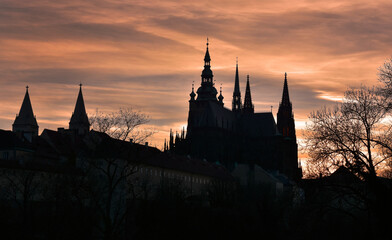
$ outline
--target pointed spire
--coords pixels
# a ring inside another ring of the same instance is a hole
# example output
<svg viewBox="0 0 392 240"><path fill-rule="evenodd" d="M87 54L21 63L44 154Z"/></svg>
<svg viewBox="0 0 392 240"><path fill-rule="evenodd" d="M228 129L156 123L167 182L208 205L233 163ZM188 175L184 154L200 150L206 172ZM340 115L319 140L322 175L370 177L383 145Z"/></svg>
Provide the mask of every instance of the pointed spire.
<svg viewBox="0 0 392 240"><path fill-rule="evenodd" d="M282 99L279 105L279 107L277 115L277 126L279 131L284 137L288 137L292 139L296 139L295 126L294 118L292 110L292 104L290 101L289 94L287 77L287 73L285 73L284 85L283 88Z"/></svg>
<svg viewBox="0 0 392 240"><path fill-rule="evenodd" d="M88 118L85 107L82 91L82 84L80 83L79 85L80 87L78 96L73 114L69 123L69 129L74 130L75 130L80 134L82 135L88 132L90 126Z"/></svg>
<svg viewBox="0 0 392 240"><path fill-rule="evenodd" d="M247 79L246 90L245 97L244 101L243 112L248 113L254 113L254 107L252 103L250 87L249 79L249 75L247 75Z"/></svg>
<svg viewBox="0 0 392 240"><path fill-rule="evenodd" d="M207 37L206 52L204 60L205 61L204 68L201 75L201 86L197 91L197 97L196 101L215 101L216 103L217 99L216 96L218 92L214 86L213 75L211 68L211 63L210 65L211 60L208 47L209 45L208 39Z"/></svg>
<svg viewBox="0 0 392 240"><path fill-rule="evenodd" d="M17 115L13 124L13 132L19 132L30 133L34 136L38 136L38 125L35 117L33 111L30 99L28 90L29 86L26 86L26 91L23 102L18 115Z"/></svg>
<svg viewBox="0 0 392 240"><path fill-rule="evenodd" d="M284 84L282 96L281 105L289 107L291 107L291 103L290 101L288 87L287 78L287 74L285 71L285 75Z"/></svg>
<svg viewBox="0 0 392 240"><path fill-rule="evenodd" d="M206 48L205 59L204 57L205 65L210 65L209 63L211 60L208 47L209 46L208 37L207 39Z"/></svg>
<svg viewBox="0 0 392 240"><path fill-rule="evenodd" d="M232 110L232 111L237 112L241 110L241 94L239 85L239 81L238 64L238 57L236 60L236 67L235 80L235 84L233 93Z"/></svg>

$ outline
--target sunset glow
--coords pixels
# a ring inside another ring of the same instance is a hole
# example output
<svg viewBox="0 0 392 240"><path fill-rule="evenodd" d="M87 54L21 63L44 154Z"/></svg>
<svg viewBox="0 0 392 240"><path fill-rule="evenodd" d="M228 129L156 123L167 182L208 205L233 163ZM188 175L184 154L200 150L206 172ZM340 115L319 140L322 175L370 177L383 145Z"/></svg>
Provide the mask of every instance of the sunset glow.
<svg viewBox="0 0 392 240"><path fill-rule="evenodd" d="M192 83L199 87L207 36L210 41L211 64L217 88L222 86L225 106L231 108L236 58L238 56L241 91L244 95L246 75L250 75L251 92L256 112L271 111L271 105L275 118L282 92L284 73L288 73L288 83L297 127L302 128L311 111L340 100L345 90L352 86L377 84L377 70L392 53L392 3L388 1L294 1L223 1L219 0L199 1L132 1L110 0L84 1L77 0L63 1L26 1L0 0L0 129L10 129L22 102L26 85L28 85L33 109L41 131L46 128L67 127L75 104L80 82L83 83L83 92L87 113L92 114L98 109L104 112L116 111L121 107L133 107L151 116L150 126L160 131L150 141L152 145L161 148L171 129L180 131L187 121L189 95Z"/></svg>

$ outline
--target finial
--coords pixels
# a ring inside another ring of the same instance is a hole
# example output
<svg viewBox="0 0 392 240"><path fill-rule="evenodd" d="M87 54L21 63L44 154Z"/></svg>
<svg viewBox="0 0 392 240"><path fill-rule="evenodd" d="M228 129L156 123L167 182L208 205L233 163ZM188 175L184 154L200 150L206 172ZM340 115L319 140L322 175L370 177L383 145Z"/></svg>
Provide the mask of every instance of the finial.
<svg viewBox="0 0 392 240"><path fill-rule="evenodd" d="M220 91L220 95L222 92L222 84L221 82Z"/></svg>
<svg viewBox="0 0 392 240"><path fill-rule="evenodd" d="M27 84L26 86L26 90L28 90L29 86Z"/></svg>
<svg viewBox="0 0 392 240"><path fill-rule="evenodd" d="M287 72L285 72L285 80L287 80Z"/></svg>
<svg viewBox="0 0 392 240"><path fill-rule="evenodd" d="M249 81L249 73L247 76L247 81Z"/></svg>
<svg viewBox="0 0 392 240"><path fill-rule="evenodd" d="M208 36L207 38L207 43L206 44L208 49L209 41Z"/></svg>
<svg viewBox="0 0 392 240"><path fill-rule="evenodd" d="M272 112L273 106L271 104L271 114Z"/></svg>
<svg viewBox="0 0 392 240"><path fill-rule="evenodd" d="M238 66L238 57L236 57L236 63Z"/></svg>

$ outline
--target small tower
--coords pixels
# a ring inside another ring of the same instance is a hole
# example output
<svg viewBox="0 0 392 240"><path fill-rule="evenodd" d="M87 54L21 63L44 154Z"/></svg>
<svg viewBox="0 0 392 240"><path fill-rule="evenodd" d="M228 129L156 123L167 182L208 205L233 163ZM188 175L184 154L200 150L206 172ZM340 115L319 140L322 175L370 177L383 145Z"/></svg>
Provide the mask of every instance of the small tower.
<svg viewBox="0 0 392 240"><path fill-rule="evenodd" d="M34 136L38 136L38 129L39 127L37 123L36 118L33 113L33 111L28 91L29 86L26 86L26 91L24 99L20 110L18 115L16 117L14 122L12 126L13 132L22 133L22 134L28 141L32 142L32 140Z"/></svg>
<svg viewBox="0 0 392 240"><path fill-rule="evenodd" d="M287 73L285 73L285 77L283 90L282 99L279 105L279 107L277 115L277 126L279 131L284 137L288 137L294 139L296 139L295 126L294 122L294 118L292 110L292 104L290 101L288 88L287 77Z"/></svg>
<svg viewBox="0 0 392 240"><path fill-rule="evenodd" d="M249 75L247 75L247 79L246 90L244 101L243 110L244 113L249 113L253 114L254 112L254 107L252 103L250 87L249 79Z"/></svg>
<svg viewBox="0 0 392 240"><path fill-rule="evenodd" d="M74 111L72 115L71 119L69 123L69 129L74 131L79 135L83 135L89 132L90 123L89 122L87 114L85 108L82 92L82 84L78 85L80 86L79 92Z"/></svg>
<svg viewBox="0 0 392 240"><path fill-rule="evenodd" d="M190 98L191 97L189 101L190 102L191 102L195 101L195 97L196 95L194 91L194 85L192 82L192 90L190 94Z"/></svg>
<svg viewBox="0 0 392 240"><path fill-rule="evenodd" d="M235 83L233 94L232 107L232 111L235 112L240 112L241 110L241 94L239 85L239 81L238 64L238 60L237 58L236 66Z"/></svg>
<svg viewBox="0 0 392 240"><path fill-rule="evenodd" d="M224 105L223 100L224 98L222 94L222 87L220 87L220 95L218 96L218 100L222 107Z"/></svg>

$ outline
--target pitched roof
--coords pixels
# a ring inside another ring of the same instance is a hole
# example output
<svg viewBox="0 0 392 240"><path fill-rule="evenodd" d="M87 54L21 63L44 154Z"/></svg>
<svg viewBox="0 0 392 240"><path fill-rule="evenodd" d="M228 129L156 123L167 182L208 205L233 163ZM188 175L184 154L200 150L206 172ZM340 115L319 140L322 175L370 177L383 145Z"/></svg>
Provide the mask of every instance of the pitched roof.
<svg viewBox="0 0 392 240"><path fill-rule="evenodd" d="M236 118L235 114L231 111L229 109L225 108L218 104L219 103L209 101L206 108L204 108L204 110L199 119L198 124L199 127L204 127L208 126L209 127L216 126L222 128L227 128L229 124L230 129L232 127L231 126L235 124Z"/></svg>
<svg viewBox="0 0 392 240"><path fill-rule="evenodd" d="M266 136L272 136L276 135L277 131L277 127L272 112L263 112L265 113L245 114L244 114L240 120L241 124L241 128L242 132L248 135L253 137Z"/></svg>

